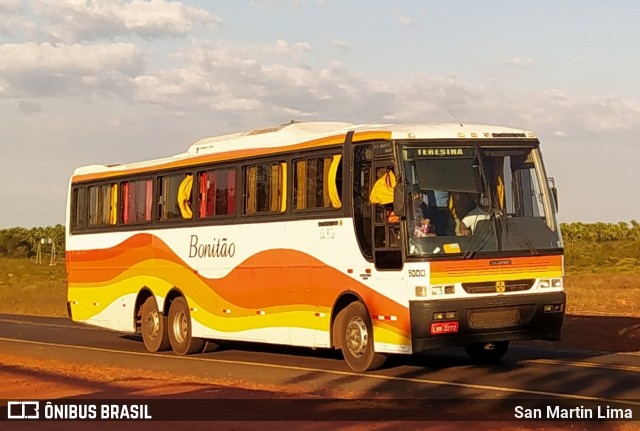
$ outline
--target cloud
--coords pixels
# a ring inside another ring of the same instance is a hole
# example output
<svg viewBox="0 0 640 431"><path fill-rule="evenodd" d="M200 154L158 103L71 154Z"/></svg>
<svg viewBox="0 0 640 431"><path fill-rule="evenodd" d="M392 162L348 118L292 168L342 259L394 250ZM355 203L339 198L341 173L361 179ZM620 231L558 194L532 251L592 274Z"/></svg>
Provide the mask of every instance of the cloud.
<svg viewBox="0 0 640 431"><path fill-rule="evenodd" d="M398 15L397 14L396 19L401 25L405 26L409 26L409 27L413 25L413 19L405 15Z"/></svg>
<svg viewBox="0 0 640 431"><path fill-rule="evenodd" d="M23 114L28 115L35 114L43 111L42 106L38 103L33 101L27 100L23 100L18 103L17 111Z"/></svg>
<svg viewBox="0 0 640 431"><path fill-rule="evenodd" d="M335 116L344 115L359 108L370 112L376 112L379 106L385 113L388 107L379 96L383 91L373 86L367 77L351 73L342 64L335 62L320 68L312 68L298 62L295 56L288 55L290 50L306 52L307 46L279 41L275 44L239 44L226 41L212 42L195 40L191 47L181 52L174 57L185 65L178 67L152 71L132 79L134 90L131 95L136 103L150 103L159 104L176 112L199 112L203 115L213 109L233 116L235 112L252 110L277 122L290 119L294 115L308 118L328 115ZM285 55L273 56L273 49Z"/></svg>
<svg viewBox="0 0 640 431"><path fill-rule="evenodd" d="M23 16L24 12L20 0L0 0L0 35L11 36L17 34L24 34L31 35L36 33L37 27L35 23Z"/></svg>
<svg viewBox="0 0 640 431"><path fill-rule="evenodd" d="M214 26L218 26L223 22L220 18L204 10L173 1L157 0L35 0L32 7L34 12L49 23L48 30L51 37L58 41L72 42L92 40L134 34L147 39L186 35L196 23Z"/></svg>
<svg viewBox="0 0 640 431"><path fill-rule="evenodd" d="M143 68L142 54L135 45L128 43L109 43L89 45L55 45L47 43L32 43L0 45L0 73L4 77L1 84L3 97L37 97L57 95L83 94L88 90L98 90L115 89L127 82L128 77L136 76Z"/></svg>
<svg viewBox="0 0 640 431"><path fill-rule="evenodd" d="M301 116L307 119L340 119L352 121L425 121L440 113L440 118L450 120L449 109L461 114L477 109L483 111L484 96L482 88L452 77L434 77L423 74L391 80L379 79L364 73L353 72L339 62L332 62L320 67L301 65L287 55L292 46L284 40L265 45L233 43L226 41L213 42L199 40L175 56L184 66L148 72L133 79L133 100L137 103L159 104L175 112L192 112L204 115L212 109L233 116L240 112L252 111L264 118L272 119L276 123L289 120L292 115ZM284 56L272 56L274 49Z"/></svg>
<svg viewBox="0 0 640 431"><path fill-rule="evenodd" d="M510 66L521 67L530 67L535 65L535 63L532 59L528 58L527 58L513 57L515 58L507 59L503 60L502 63Z"/></svg>
<svg viewBox="0 0 640 431"><path fill-rule="evenodd" d="M640 125L640 101L611 95L603 97L589 97L585 101L578 109L584 109L585 127L589 130L596 132L606 132L620 130L625 130Z"/></svg>
<svg viewBox="0 0 640 431"><path fill-rule="evenodd" d="M266 46L262 49L266 52L283 55L298 55L303 53L312 51L311 45L306 42L298 42L290 46L286 41L280 39L275 42L274 46Z"/></svg>
<svg viewBox="0 0 640 431"><path fill-rule="evenodd" d="M36 43L0 45L0 97L27 98L36 103L39 97L59 95L85 97L90 94L119 99L127 103L150 104L184 117L216 115L235 124L250 119L278 123L292 119L324 120L417 122L452 121L449 109L464 123L487 122L541 130L550 135L561 133L572 139L640 127L640 101L611 95L606 97L583 96L556 89L533 93L503 94L498 87L466 81L455 76L434 76L421 73L388 79L379 78L365 72L357 73L336 61L312 68L298 60L313 48L305 42L292 43L283 39L264 44L237 43L226 41L210 41L194 39L191 44L171 56L175 66L149 70L144 61L144 53L131 43L108 43L87 45ZM20 107L20 113L36 113L38 107L28 103Z"/></svg>
<svg viewBox="0 0 640 431"><path fill-rule="evenodd" d="M350 51L351 47L346 41L342 40L332 40L331 45L339 50L344 51Z"/></svg>
<svg viewBox="0 0 640 431"><path fill-rule="evenodd" d="M538 123L560 130L567 136L571 129L573 137L580 136L588 136L592 137L596 134L610 133L635 128L640 128L640 100L613 95L601 96L586 96L573 94L555 89L551 89L538 94L526 95L523 101L526 110L531 112ZM522 107L517 110L523 112Z"/></svg>
<svg viewBox="0 0 640 431"><path fill-rule="evenodd" d="M21 4L20 0L0 0L0 14L4 14L17 13L21 8Z"/></svg>

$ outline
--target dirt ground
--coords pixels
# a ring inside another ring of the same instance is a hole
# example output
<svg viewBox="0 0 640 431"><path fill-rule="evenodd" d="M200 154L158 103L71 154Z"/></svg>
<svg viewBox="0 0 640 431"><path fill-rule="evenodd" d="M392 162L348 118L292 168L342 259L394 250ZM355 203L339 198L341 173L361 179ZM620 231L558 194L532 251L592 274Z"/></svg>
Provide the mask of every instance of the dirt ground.
<svg viewBox="0 0 640 431"><path fill-rule="evenodd" d="M292 385L286 388L261 385L240 387L234 380L219 381L196 380L169 374L136 369L95 367L51 360L41 360L0 352L0 400L82 398L105 399L144 399L162 397L197 399L210 398L230 399L242 398L311 398L315 395L304 393ZM0 430L94 430L128 429L145 430L196 430L214 429L219 430L280 429L320 430L324 429L359 430L429 429L440 430L531 430L535 429L556 430L630 430L640 429L635 423L604 423L582 422L567 423L453 422L424 423L408 422L250 422L127 422L125 427L121 422L92 422L90 427L81 422L25 422L0 420ZM628 317L590 316L576 316L568 315L565 324L562 341L554 344L543 344L564 349L584 349L617 352L640 352L640 319Z"/></svg>

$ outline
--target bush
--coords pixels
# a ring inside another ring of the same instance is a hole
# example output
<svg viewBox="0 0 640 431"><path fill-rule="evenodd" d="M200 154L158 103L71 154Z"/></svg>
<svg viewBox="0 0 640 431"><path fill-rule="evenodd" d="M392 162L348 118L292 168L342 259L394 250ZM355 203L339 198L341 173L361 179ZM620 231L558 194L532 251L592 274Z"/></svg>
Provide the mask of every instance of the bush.
<svg viewBox="0 0 640 431"><path fill-rule="evenodd" d="M36 255L38 247L38 243L43 239L51 238L58 252L64 252L65 248L65 229L63 225L59 224L54 226L28 228L16 227L0 230L0 256L15 257L32 257ZM50 246L48 244L45 246L48 251Z"/></svg>

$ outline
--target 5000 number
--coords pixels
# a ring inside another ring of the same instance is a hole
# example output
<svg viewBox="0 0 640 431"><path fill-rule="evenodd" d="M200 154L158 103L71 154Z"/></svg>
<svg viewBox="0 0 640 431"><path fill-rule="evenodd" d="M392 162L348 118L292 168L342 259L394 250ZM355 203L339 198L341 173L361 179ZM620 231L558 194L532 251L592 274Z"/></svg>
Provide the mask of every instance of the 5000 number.
<svg viewBox="0 0 640 431"><path fill-rule="evenodd" d="M422 269L420 270L408 270L408 276L411 277L425 277L426 275L426 270Z"/></svg>

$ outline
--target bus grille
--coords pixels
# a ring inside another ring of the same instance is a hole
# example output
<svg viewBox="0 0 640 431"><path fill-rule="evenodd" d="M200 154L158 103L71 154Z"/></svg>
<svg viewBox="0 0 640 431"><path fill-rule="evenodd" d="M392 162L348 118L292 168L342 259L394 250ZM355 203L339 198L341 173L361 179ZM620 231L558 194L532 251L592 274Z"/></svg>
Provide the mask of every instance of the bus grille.
<svg viewBox="0 0 640 431"><path fill-rule="evenodd" d="M497 288L495 280L489 282L476 282L462 283L462 286L465 291L470 294L491 293L497 293ZM525 279L521 280L510 280L504 282L505 286L504 292L512 292L528 290L533 287L535 280L533 279Z"/></svg>
<svg viewBox="0 0 640 431"><path fill-rule="evenodd" d="M472 309L467 310L467 320L469 328L474 329L490 329L516 327L527 324L532 318L536 309L536 305L518 305L520 306L499 307Z"/></svg>

